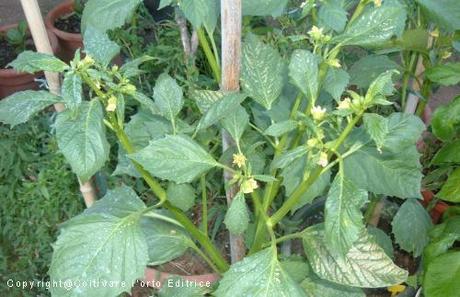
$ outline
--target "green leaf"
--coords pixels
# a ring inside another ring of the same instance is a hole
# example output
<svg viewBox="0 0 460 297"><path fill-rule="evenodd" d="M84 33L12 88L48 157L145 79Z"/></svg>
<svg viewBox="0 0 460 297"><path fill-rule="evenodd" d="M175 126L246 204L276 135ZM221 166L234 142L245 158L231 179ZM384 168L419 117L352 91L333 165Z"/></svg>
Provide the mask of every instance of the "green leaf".
<svg viewBox="0 0 460 297"><path fill-rule="evenodd" d="M285 260L281 261L281 265L282 267L292 279L298 283L302 282L310 273L311 275L311 270L308 263L300 256L291 256Z"/></svg>
<svg viewBox="0 0 460 297"><path fill-rule="evenodd" d="M424 295L427 297L456 297L460 291L460 282L458 281L460 278L460 250L455 252L452 252L439 256L430 263L424 277Z"/></svg>
<svg viewBox="0 0 460 297"><path fill-rule="evenodd" d="M324 231L321 225L316 225L306 230L303 234L303 243L305 252L314 271L320 278L328 280L335 283L351 286L373 288L384 287L399 284L406 280L408 272L394 265L390 258L386 255L383 249L370 239L369 235L363 232L344 259L334 257L324 239Z"/></svg>
<svg viewBox="0 0 460 297"><path fill-rule="evenodd" d="M336 101L340 100L341 96L345 90L349 82L350 76L345 70L333 68L329 68L325 79L324 86L324 90L332 96Z"/></svg>
<svg viewBox="0 0 460 297"><path fill-rule="evenodd" d="M343 174L343 171L339 171L334 180L329 191L325 206L325 241L331 251L335 256L342 257L346 256L353 245L358 239L365 228L363 220L363 215L361 209L368 199L366 191L359 189Z"/></svg>
<svg viewBox="0 0 460 297"><path fill-rule="evenodd" d="M88 26L84 32L84 48L86 53L100 63L105 66L109 64L112 60L120 51L120 46L116 43L110 40L106 32L92 26Z"/></svg>
<svg viewBox="0 0 460 297"><path fill-rule="evenodd" d="M423 263L425 269L432 261L432 260L445 253L451 248L456 241L460 240L460 216L455 216L450 218L449 218L441 224L434 226L430 232L431 241L426 247L423 253Z"/></svg>
<svg viewBox="0 0 460 297"><path fill-rule="evenodd" d="M83 100L83 90L82 81L79 75L72 71L67 73L64 78L61 89L61 95L64 100L65 106L73 110L77 108Z"/></svg>
<svg viewBox="0 0 460 297"><path fill-rule="evenodd" d="M278 180L274 177L270 175L253 175L253 178L259 181L265 182L269 183L267 182L274 182Z"/></svg>
<svg viewBox="0 0 460 297"><path fill-rule="evenodd" d="M225 95L226 94L222 91L200 90L192 90L190 96L195 102L201 113L205 113L214 103L221 100Z"/></svg>
<svg viewBox="0 0 460 297"><path fill-rule="evenodd" d="M277 50L259 40L254 34L249 34L243 45L242 69L241 78L242 88L246 94L267 109L271 109L273 102L278 99L282 91L284 82L284 64L282 59Z"/></svg>
<svg viewBox="0 0 460 297"><path fill-rule="evenodd" d="M243 0L242 5L243 15L248 16L271 16L276 17L281 15L284 11L289 0Z"/></svg>
<svg viewBox="0 0 460 297"><path fill-rule="evenodd" d="M190 246L191 244L191 239L183 228L163 220L150 217L145 217L141 219L141 226L148 248L149 265L160 265L171 261L183 255Z"/></svg>
<svg viewBox="0 0 460 297"><path fill-rule="evenodd" d="M447 64L442 64L432 67L428 68L426 72L426 76L432 81L441 85L446 86L455 85L460 82L460 63L445 63Z"/></svg>
<svg viewBox="0 0 460 297"><path fill-rule="evenodd" d="M135 92L131 97L139 103L148 110L149 110L152 115L158 114L160 113L159 108L151 98L147 96L140 92Z"/></svg>
<svg viewBox="0 0 460 297"><path fill-rule="evenodd" d="M10 96L1 100L0 103L0 122L11 125L13 127L19 124L27 122L31 117L43 109L55 103L62 102L62 98L54 95L46 91L23 91L21 92L17 92Z"/></svg>
<svg viewBox="0 0 460 297"><path fill-rule="evenodd" d="M172 5L174 1L175 0L160 0L160 1L159 5L158 10L162 9L167 6L170 5Z"/></svg>
<svg viewBox="0 0 460 297"><path fill-rule="evenodd" d="M165 73L160 75L156 82L154 89L154 97L156 105L162 115L173 123L175 122L175 118L182 108L183 104L183 95L182 88L177 84L176 80L169 76L169 75Z"/></svg>
<svg viewBox="0 0 460 297"><path fill-rule="evenodd" d="M273 124L264 131L264 134L269 136L278 137L282 136L282 135L291 131L297 128L298 124L297 121L291 120L287 120L282 122L276 123Z"/></svg>
<svg viewBox="0 0 460 297"><path fill-rule="evenodd" d="M457 0L415 0L422 8L424 12L428 15L430 19L443 28L451 32L460 29L460 8Z"/></svg>
<svg viewBox="0 0 460 297"><path fill-rule="evenodd" d="M266 297L279 297L281 292L284 296L295 297L305 297L306 295L300 287L283 269L273 249L269 248L245 258L241 261L234 264L231 267L224 275L215 294L216 297L232 297L237 296Z"/></svg>
<svg viewBox="0 0 460 297"><path fill-rule="evenodd" d="M389 132L388 124L388 120L382 116L375 114L370 114L366 113L363 117L364 126L367 132L375 143L378 149L381 150L381 149L385 143L386 137Z"/></svg>
<svg viewBox="0 0 460 297"><path fill-rule="evenodd" d="M214 0L179 0L179 6L185 16L190 22L194 28L199 28L203 25L209 32L213 32L217 24L217 20L219 13L219 8L217 4L218 2Z"/></svg>
<svg viewBox="0 0 460 297"><path fill-rule="evenodd" d="M235 111L221 120L221 123L223 127L232 137L238 144L240 140L249 123L249 116L244 107L239 106Z"/></svg>
<svg viewBox="0 0 460 297"><path fill-rule="evenodd" d="M148 171L153 175L163 179L174 181L177 183L185 183L193 181L194 179L215 166L219 165L204 149L191 139L185 136L178 135L174 136L166 136L165 138L153 141L144 149L136 153L129 155L130 158L139 163Z"/></svg>
<svg viewBox="0 0 460 297"><path fill-rule="evenodd" d="M211 105L210 107L200 120L198 124L196 129L197 131L208 128L216 123L230 114L235 112L241 107L240 105L246 98L246 94L236 93L229 93L220 100Z"/></svg>
<svg viewBox="0 0 460 297"><path fill-rule="evenodd" d="M179 208L184 211L187 211L195 205L196 194L194 189L191 185L187 184L177 184L171 182L168 186L167 191L168 200L175 206Z"/></svg>
<svg viewBox="0 0 460 297"><path fill-rule="evenodd" d="M444 144L441 148L432 159L432 163L436 165L439 165L443 163L460 163L460 140L457 140L452 142Z"/></svg>
<svg viewBox="0 0 460 297"><path fill-rule="evenodd" d="M74 286L70 288L62 286L52 286L50 290L53 296L85 296L89 297L116 296L123 292L130 292L131 284L144 275L145 266L148 264L147 244L139 224L140 215L145 208L145 206L132 190L122 187L109 192L109 195L94 204L96 208L72 219L64 224L57 241L53 247L54 251L49 274L52 282L71 281L75 284L80 284L94 282L95 280L100 282L107 281L119 285L107 286ZM124 287L121 282L125 283Z"/></svg>
<svg viewBox="0 0 460 297"><path fill-rule="evenodd" d="M62 72L68 68L67 64L55 57L47 54L30 51L25 51L20 53L16 59L7 65L12 67L16 70L21 72L34 73L41 71L58 72Z"/></svg>
<svg viewBox="0 0 460 297"><path fill-rule="evenodd" d="M362 189L370 191L377 194L381 194L403 198L413 198L420 197L420 188L422 176L419 155L416 149L415 144L424 129L424 125L418 117L412 115L400 113L395 113L386 119L387 123L387 132L383 138L384 145L378 151L377 147L365 140L360 140L361 144L361 148L351 155L344 159L344 165L345 171L352 182Z"/></svg>
<svg viewBox="0 0 460 297"><path fill-rule="evenodd" d="M302 281L301 285L304 289L308 297L319 297L317 296L326 297L366 297L365 293L360 289L341 285L330 282L326 280L323 280L314 275L311 275Z"/></svg>
<svg viewBox="0 0 460 297"><path fill-rule="evenodd" d="M336 37L332 41L345 45L370 46L374 46L387 40L394 36L399 36L402 32L405 26L406 16L406 12L405 7L397 2L392 2L388 4L383 4L379 7L372 5L368 5L366 10L355 20L347 26L343 34Z"/></svg>
<svg viewBox="0 0 460 297"><path fill-rule="evenodd" d="M365 96L365 103L369 105L380 104L381 101L385 102L385 97L393 94L394 90L392 78L397 71L395 70L390 70L383 73L376 78L370 85Z"/></svg>
<svg viewBox="0 0 460 297"><path fill-rule="evenodd" d="M400 68L398 64L385 55L366 55L351 66L350 71L350 77L351 75L350 83L364 89L370 86L371 83L380 75L385 72L389 70L396 69Z"/></svg>
<svg viewBox="0 0 460 297"><path fill-rule="evenodd" d="M173 277L164 281L163 287L161 289L158 294L159 297L200 297L204 296L209 293L209 289L205 287L190 285L192 286L182 285L175 285L176 282L179 282L179 284L184 284L184 279L177 277Z"/></svg>
<svg viewBox="0 0 460 297"><path fill-rule="evenodd" d="M452 102L444 106L439 106L435 111L432 118L432 126L433 134L438 138L444 141L451 141L455 136L459 134L457 127L460 123L460 96L455 98Z"/></svg>
<svg viewBox="0 0 460 297"><path fill-rule="evenodd" d="M432 225L430 216L420 203L415 199L408 199L401 206L392 221L392 232L395 237L395 242L404 250L411 253L416 257L420 256L422 254L423 250L429 241L428 233Z"/></svg>
<svg viewBox="0 0 460 297"><path fill-rule="evenodd" d="M139 69L140 66L144 63L152 60L155 58L145 55L138 58L132 60L126 63L120 68L120 72L127 78L139 76L139 75L144 73L145 71Z"/></svg>
<svg viewBox="0 0 460 297"><path fill-rule="evenodd" d="M294 84L298 87L307 98L315 100L317 98L319 90L318 79L318 75L319 69L318 65L319 61L317 56L306 50L302 50L298 49L293 52L289 66L289 75Z"/></svg>
<svg viewBox="0 0 460 297"><path fill-rule="evenodd" d="M238 235L244 233L248 227L249 223L249 211L244 196L240 191L233 199L229 208L226 213L224 222L226 226L230 233Z"/></svg>
<svg viewBox="0 0 460 297"><path fill-rule="evenodd" d="M290 164L294 161L308 153L308 149L304 146L300 146L296 148L289 151L287 151L280 155L275 157L271 166L272 169L283 168L284 168Z"/></svg>
<svg viewBox="0 0 460 297"><path fill-rule="evenodd" d="M458 168L452 172L449 176L447 181L446 182L442 187L440 192L436 195L443 200L456 203L460 202L460 168Z"/></svg>
<svg viewBox="0 0 460 297"><path fill-rule="evenodd" d="M368 233L373 240L384 250L388 257L392 259L394 258L394 251L393 247L392 240L389 235L388 235L382 230L376 227L369 225L367 228Z"/></svg>
<svg viewBox="0 0 460 297"><path fill-rule="evenodd" d="M338 0L327 0L322 2L318 13L318 20L321 27L326 26L324 27L329 28L337 32L341 32L344 30L347 19L347 12L342 5L342 1Z"/></svg>
<svg viewBox="0 0 460 297"><path fill-rule="evenodd" d="M71 166L73 171L77 174L84 183L94 174L101 168L102 168L109 157L109 144L106 139L105 128L103 121L104 116L101 104L95 99L89 102L85 101L74 111L70 110L66 110L58 114L55 125L57 140L59 148Z"/></svg>
<svg viewBox="0 0 460 297"><path fill-rule="evenodd" d="M126 21L131 18L139 4L143 1L141 0L90 0L86 3L81 22L82 32L85 32L87 27L91 26L105 33L108 30L118 28L124 25Z"/></svg>

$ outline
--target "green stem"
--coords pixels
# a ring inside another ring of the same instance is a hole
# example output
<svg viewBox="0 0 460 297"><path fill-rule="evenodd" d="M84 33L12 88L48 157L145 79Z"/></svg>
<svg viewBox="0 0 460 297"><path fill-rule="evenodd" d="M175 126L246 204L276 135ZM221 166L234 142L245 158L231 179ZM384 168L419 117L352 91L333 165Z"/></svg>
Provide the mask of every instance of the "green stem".
<svg viewBox="0 0 460 297"><path fill-rule="evenodd" d="M208 213L207 198L206 179L205 174L201 175L200 183L202 194L202 212L201 221L203 233L207 236L208 234Z"/></svg>
<svg viewBox="0 0 460 297"><path fill-rule="evenodd" d="M359 4L357 6L352 16L349 21L347 26L349 26L355 19L361 15L364 10L364 9L370 1L368 0L361 0Z"/></svg>
<svg viewBox="0 0 460 297"><path fill-rule="evenodd" d="M199 41L201 45L212 71L215 79L219 84L221 81L221 71L216 59L212 51L208 41L204 32L202 28L198 28L197 30Z"/></svg>
<svg viewBox="0 0 460 297"><path fill-rule="evenodd" d="M192 240L190 243L190 247L200 256L207 262L214 271L219 271L219 270L215 265L198 247Z"/></svg>
<svg viewBox="0 0 460 297"><path fill-rule="evenodd" d="M401 109L405 111L407 96L408 86L411 74L412 74L416 65L416 63L418 59L418 55L415 51L410 54L410 58L409 63L406 68L404 74L402 82L401 103Z"/></svg>

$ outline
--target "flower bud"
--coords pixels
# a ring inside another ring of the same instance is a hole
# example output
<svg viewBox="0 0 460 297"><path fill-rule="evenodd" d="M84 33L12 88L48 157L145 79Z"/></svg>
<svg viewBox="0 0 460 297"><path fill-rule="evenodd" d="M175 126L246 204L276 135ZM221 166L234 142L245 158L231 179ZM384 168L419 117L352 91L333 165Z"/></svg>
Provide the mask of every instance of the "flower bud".
<svg viewBox="0 0 460 297"><path fill-rule="evenodd" d="M328 164L328 157L327 153L323 152L321 152L320 155L319 159L317 163L319 165L323 167L326 167Z"/></svg>
<svg viewBox="0 0 460 297"><path fill-rule="evenodd" d="M243 154L239 153L237 154L233 154L233 164L238 166L238 168L239 168L243 167L246 163L246 158Z"/></svg>
<svg viewBox="0 0 460 297"><path fill-rule="evenodd" d="M254 192L254 190L258 188L258 184L255 180L254 178L252 178L245 180L241 185L241 191L242 189L243 193L248 194Z"/></svg>
<svg viewBox="0 0 460 297"><path fill-rule="evenodd" d="M320 121L324 119L326 113L326 109L321 107L322 106L314 106L311 111L311 114L314 120L319 122Z"/></svg>
<svg viewBox="0 0 460 297"><path fill-rule="evenodd" d="M109 112L114 112L116 110L117 104L117 98L115 96L111 96L108 101L108 103L106 107L106 111Z"/></svg>

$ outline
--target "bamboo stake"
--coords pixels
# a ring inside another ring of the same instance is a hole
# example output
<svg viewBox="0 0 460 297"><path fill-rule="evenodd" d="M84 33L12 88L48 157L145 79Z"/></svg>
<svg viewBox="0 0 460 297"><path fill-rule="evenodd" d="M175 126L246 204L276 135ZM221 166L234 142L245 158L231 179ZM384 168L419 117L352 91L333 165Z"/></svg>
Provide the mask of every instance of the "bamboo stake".
<svg viewBox="0 0 460 297"><path fill-rule="evenodd" d="M35 45L38 52L47 54L54 55L50 43L37 0L21 0L21 4ZM86 206L89 207L93 204L96 199L96 193L93 186L90 181L83 183L79 179L80 190L85 202ZM51 93L60 96L60 82L58 73L49 72L45 72L45 76ZM63 111L65 107L62 103L58 103L53 106L57 112Z"/></svg>
<svg viewBox="0 0 460 297"><path fill-rule="evenodd" d="M241 48L242 9L241 0L221 0L222 32L222 77L221 90L227 92L239 91L240 70ZM243 235L234 235L230 234L230 247L232 264L242 259L245 255L246 248L245 247ZM223 152L230 147L235 145L234 141L226 131L222 129ZM230 205L238 190L233 186L226 189L226 196L228 205ZM232 179L232 175L229 171L224 171L224 178L227 182Z"/></svg>

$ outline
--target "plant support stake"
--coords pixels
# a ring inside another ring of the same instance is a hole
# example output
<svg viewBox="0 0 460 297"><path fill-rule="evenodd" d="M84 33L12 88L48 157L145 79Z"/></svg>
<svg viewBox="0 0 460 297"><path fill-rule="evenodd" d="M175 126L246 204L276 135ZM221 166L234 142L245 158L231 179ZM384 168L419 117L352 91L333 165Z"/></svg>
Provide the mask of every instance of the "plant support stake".
<svg viewBox="0 0 460 297"><path fill-rule="evenodd" d="M232 92L239 91L241 46L242 11L241 0L221 0L222 48L222 73L221 90L225 92ZM231 256L232 264L244 258L246 249L245 247L243 235L234 235L230 234L230 242ZM223 152L235 144L230 135L224 130L222 130L222 134ZM228 205L230 205L237 191L234 186L229 186L226 190L226 196ZM224 178L226 182L230 181L233 177L232 173L226 170L224 173Z"/></svg>
<svg viewBox="0 0 460 297"><path fill-rule="evenodd" d="M36 0L21 0L21 4L29 26L34 43L38 52L47 54L54 55L43 21L39 6ZM85 205L88 207L92 205L96 199L95 191L90 181L83 183L82 184L79 179L80 186L80 190L85 202ZM60 96L60 88L59 73L45 72L45 76L51 93ZM58 103L53 105L57 112L63 111L65 107L62 103Z"/></svg>

